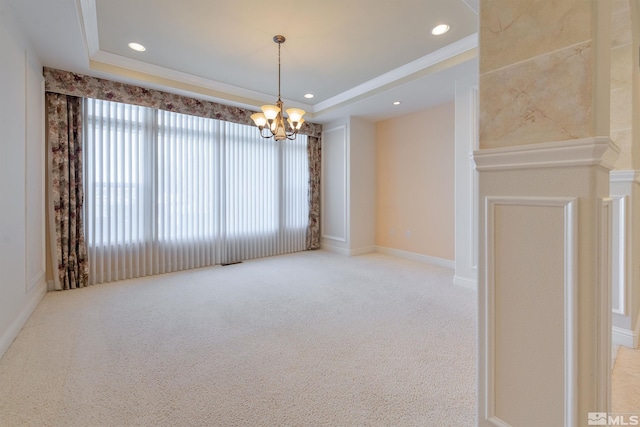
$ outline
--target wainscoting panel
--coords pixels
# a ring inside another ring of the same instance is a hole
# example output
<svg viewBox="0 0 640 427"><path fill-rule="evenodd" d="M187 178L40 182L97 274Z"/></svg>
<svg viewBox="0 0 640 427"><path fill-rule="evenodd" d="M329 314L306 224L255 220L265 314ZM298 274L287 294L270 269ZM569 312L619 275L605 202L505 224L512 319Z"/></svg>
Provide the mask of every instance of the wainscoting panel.
<svg viewBox="0 0 640 427"><path fill-rule="evenodd" d="M455 270L454 284L473 289L477 289L478 277L478 232L479 210L478 206L479 178L472 152L479 149L478 130L478 95L477 76L468 76L464 78L456 80L455 89L455 147L454 151L455 161Z"/></svg>
<svg viewBox="0 0 640 427"><path fill-rule="evenodd" d="M611 406L611 343L612 329L611 320L612 294L611 290L612 272L612 218L615 211L613 198L602 198L600 202L598 218L598 240L597 285L599 289L597 294L602 296L597 300L597 317L607 320L597 324L597 350L596 373L597 378L596 401L599 411L609 413Z"/></svg>
<svg viewBox="0 0 640 427"><path fill-rule="evenodd" d="M322 238L345 243L347 239L347 201L348 177L347 172L348 158L346 125L324 130L322 138L322 150L323 154L322 169L322 198L321 202L322 212Z"/></svg>
<svg viewBox="0 0 640 427"><path fill-rule="evenodd" d="M486 407L482 408L490 424L500 427L534 425L575 426L577 411L577 393L576 357L577 353L576 304L577 286L576 273L577 241L576 237L577 199L560 197L543 198L533 197L487 197L485 208L486 257L485 320L486 345L483 360L486 376ZM531 407L530 398L535 389L536 407Z"/></svg>
<svg viewBox="0 0 640 427"><path fill-rule="evenodd" d="M42 74L42 68L34 64L25 52L25 98L26 102L25 117L25 217L26 221L25 236L25 279L26 293L28 293L38 285L44 284L46 267L45 248L45 150L44 125L45 121L44 106L44 80Z"/></svg>
<svg viewBox="0 0 640 427"><path fill-rule="evenodd" d="M626 280L626 242L626 207L628 196L612 196L611 200L612 216L612 268L612 309L614 314L625 316L627 315L626 298L627 293Z"/></svg>
<svg viewBox="0 0 640 427"><path fill-rule="evenodd" d="M640 227L640 222L638 213L640 189L640 171L634 170L615 170L610 172L610 191L612 202L612 272L611 276L612 284L612 339L613 345L622 345L632 348L636 348L638 344L640 317L638 313L640 306L637 301L640 294L638 251L640 247L637 237L637 231Z"/></svg>

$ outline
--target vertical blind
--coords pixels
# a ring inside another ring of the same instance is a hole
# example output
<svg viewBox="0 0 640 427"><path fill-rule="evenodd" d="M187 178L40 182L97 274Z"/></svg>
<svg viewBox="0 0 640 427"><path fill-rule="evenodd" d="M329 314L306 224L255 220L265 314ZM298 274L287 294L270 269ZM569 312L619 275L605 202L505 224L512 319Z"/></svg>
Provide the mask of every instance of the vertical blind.
<svg viewBox="0 0 640 427"><path fill-rule="evenodd" d="M277 142L260 138L255 127L108 101L85 99L84 106L85 227L88 250L90 283L99 283L304 250L309 209L307 137L299 134L296 140Z"/></svg>

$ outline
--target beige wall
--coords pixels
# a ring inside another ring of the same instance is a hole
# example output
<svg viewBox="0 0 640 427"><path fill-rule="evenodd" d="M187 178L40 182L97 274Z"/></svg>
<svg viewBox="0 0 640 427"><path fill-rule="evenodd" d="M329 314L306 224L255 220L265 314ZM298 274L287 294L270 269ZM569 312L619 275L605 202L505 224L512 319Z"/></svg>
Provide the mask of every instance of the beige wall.
<svg viewBox="0 0 640 427"><path fill-rule="evenodd" d="M448 103L430 109L377 123L376 130L376 245L449 260L454 260L454 103Z"/></svg>

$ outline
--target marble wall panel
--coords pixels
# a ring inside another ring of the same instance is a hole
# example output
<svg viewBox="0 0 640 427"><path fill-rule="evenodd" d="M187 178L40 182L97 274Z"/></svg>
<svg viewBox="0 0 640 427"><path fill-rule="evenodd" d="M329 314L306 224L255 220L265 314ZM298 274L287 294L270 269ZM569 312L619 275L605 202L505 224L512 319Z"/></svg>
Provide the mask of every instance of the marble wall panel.
<svg viewBox="0 0 640 427"><path fill-rule="evenodd" d="M633 51L631 43L619 46L617 46L611 50L611 89L613 90L625 87L630 87L632 83L632 67Z"/></svg>
<svg viewBox="0 0 640 427"><path fill-rule="evenodd" d="M625 12L629 13L630 9L630 0L611 0L611 10L612 14L615 14L621 12Z"/></svg>
<svg viewBox="0 0 640 427"><path fill-rule="evenodd" d="M630 128L632 127L632 97L631 86L629 86L616 89L611 91L610 127L612 131Z"/></svg>
<svg viewBox="0 0 640 427"><path fill-rule="evenodd" d="M559 0L550 1L546 0L520 1L499 0L497 1L481 1L479 38L480 54L480 74L528 59L584 42L592 38L590 22L591 22L591 1Z"/></svg>
<svg viewBox="0 0 640 427"><path fill-rule="evenodd" d="M488 73L481 74L479 87L480 95L480 145L482 149L591 137L593 92L592 77L591 43L588 41L581 44L553 52Z"/></svg>
<svg viewBox="0 0 640 427"><path fill-rule="evenodd" d="M614 170L628 170L633 169L632 160L632 129L623 129L619 130L611 131L611 139L620 149L620 154L614 165Z"/></svg>
<svg viewBox="0 0 640 427"><path fill-rule="evenodd" d="M626 10L612 14L611 29L611 39L612 47L620 46L632 42L631 21L631 17L630 10Z"/></svg>

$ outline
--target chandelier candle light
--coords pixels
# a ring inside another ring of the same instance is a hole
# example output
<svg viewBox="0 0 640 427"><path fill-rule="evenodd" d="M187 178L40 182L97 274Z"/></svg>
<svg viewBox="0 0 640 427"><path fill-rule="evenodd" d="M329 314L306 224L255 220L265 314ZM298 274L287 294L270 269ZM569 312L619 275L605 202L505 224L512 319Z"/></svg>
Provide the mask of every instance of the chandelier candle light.
<svg viewBox="0 0 640 427"><path fill-rule="evenodd" d="M282 113L283 105L280 94L280 52L281 44L285 42L285 37L281 35L275 35L272 40L278 44L278 99L276 105L265 105L261 107L262 113L255 113L250 116L260 130L260 135L264 138L269 138L273 137L276 141L287 139L294 140L304 121L303 116L306 111L296 108L290 108L286 110L288 117L287 122L289 126L285 125L284 118Z"/></svg>

